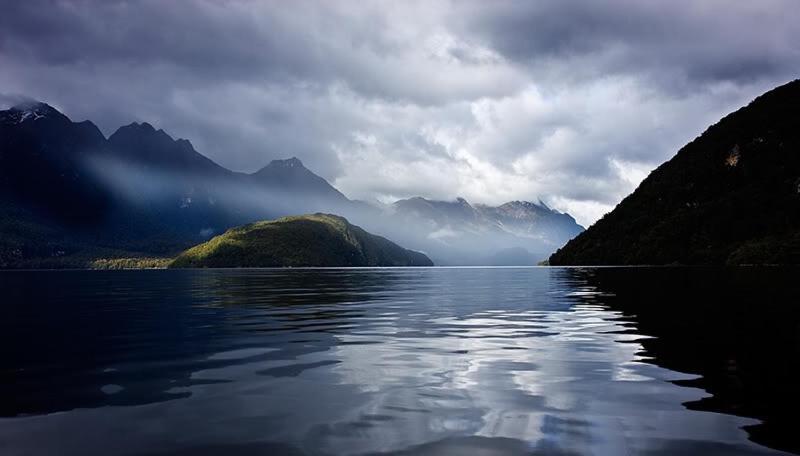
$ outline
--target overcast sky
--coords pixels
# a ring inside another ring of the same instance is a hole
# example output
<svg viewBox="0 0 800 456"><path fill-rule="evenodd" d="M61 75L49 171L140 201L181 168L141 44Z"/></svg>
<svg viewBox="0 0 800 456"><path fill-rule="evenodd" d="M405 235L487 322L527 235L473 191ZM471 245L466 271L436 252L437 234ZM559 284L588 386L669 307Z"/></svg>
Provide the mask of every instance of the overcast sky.
<svg viewBox="0 0 800 456"><path fill-rule="evenodd" d="M216 0L180 1L25 1L4 1L0 18L0 103L6 106L21 95L52 103L75 120L91 119L108 135L121 125L145 120L173 135L191 140L197 150L232 170L254 171L273 159L295 156L351 197L387 201L416 195L447 200L460 195L473 202L492 203L539 198L588 225L617 204L653 169L719 118L772 87L800 77L800 9L796 0L542 1L338 1L246 2Z"/></svg>

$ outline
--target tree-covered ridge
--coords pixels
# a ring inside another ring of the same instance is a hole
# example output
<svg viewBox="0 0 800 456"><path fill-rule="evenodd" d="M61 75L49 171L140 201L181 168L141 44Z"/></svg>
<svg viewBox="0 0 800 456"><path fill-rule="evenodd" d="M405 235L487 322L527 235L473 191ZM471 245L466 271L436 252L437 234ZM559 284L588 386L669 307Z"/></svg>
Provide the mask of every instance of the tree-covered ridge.
<svg viewBox="0 0 800 456"><path fill-rule="evenodd" d="M182 253L172 262L171 267L255 267L350 266L432 266L432 262L422 253L405 249L380 236L373 235L339 216L318 213L311 215L285 217L272 221L262 221L234 228Z"/></svg>
<svg viewBox="0 0 800 456"><path fill-rule="evenodd" d="M765 93L745 107L725 117L679 151L676 156L653 171L636 190L594 225L550 257L551 265L622 264L800 264L800 79Z"/></svg>

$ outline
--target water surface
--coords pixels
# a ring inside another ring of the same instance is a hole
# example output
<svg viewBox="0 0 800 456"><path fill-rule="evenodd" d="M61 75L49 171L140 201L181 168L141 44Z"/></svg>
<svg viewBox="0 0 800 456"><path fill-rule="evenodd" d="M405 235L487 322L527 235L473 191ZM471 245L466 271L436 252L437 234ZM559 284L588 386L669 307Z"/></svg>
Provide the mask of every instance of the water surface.
<svg viewBox="0 0 800 456"><path fill-rule="evenodd" d="M794 374L799 352L796 271L777 269L713 269L426 268L403 269L80 271L0 272L0 455L334 454L462 454L649 455L780 454L779 449L796 452Z"/></svg>

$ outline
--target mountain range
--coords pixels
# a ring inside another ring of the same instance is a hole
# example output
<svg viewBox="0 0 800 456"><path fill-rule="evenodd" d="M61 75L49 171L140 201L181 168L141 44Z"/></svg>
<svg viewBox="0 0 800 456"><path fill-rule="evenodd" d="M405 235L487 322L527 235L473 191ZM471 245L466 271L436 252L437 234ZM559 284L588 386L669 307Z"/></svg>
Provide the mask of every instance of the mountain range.
<svg viewBox="0 0 800 456"><path fill-rule="evenodd" d="M197 152L188 140L176 139L146 123L134 123L120 128L107 139L91 121L74 122L46 103L31 102L0 112L0 267L76 266L99 257L170 256L234 227L260 220L317 212L339 214L370 231L423 253L440 265L531 265L548 256L551 265L698 264L800 264L800 79L770 91L716 123L654 171L629 196L585 232L570 215L558 212L541 202L512 201L496 207L470 203L463 198L441 201L415 197L384 205L351 200L297 159L275 160L253 174L230 171Z"/></svg>
<svg viewBox="0 0 800 456"><path fill-rule="evenodd" d="M473 205L461 198L451 202L412 198L386 205L370 204L348 198L320 176L313 173L297 158L273 161L252 174L230 171L196 151L188 140L175 138L145 122L122 126L107 139L91 121L74 122L47 103L29 102L0 112L0 267L81 265L97 256L172 255L235 226L260 220L316 212L337 213L372 231L427 254L438 264L535 264L583 230L570 215L560 213L539 202L512 201L497 207Z"/></svg>
<svg viewBox="0 0 800 456"><path fill-rule="evenodd" d="M584 230L570 215L553 210L541 202L512 201L496 207L476 204L472 205L462 197L452 201L437 201L416 197L397 201L387 208L391 226L379 226L377 231L389 234L391 238L406 245L415 246L428 253L437 264L524 265L535 264L548 255L544 252L553 251Z"/></svg>

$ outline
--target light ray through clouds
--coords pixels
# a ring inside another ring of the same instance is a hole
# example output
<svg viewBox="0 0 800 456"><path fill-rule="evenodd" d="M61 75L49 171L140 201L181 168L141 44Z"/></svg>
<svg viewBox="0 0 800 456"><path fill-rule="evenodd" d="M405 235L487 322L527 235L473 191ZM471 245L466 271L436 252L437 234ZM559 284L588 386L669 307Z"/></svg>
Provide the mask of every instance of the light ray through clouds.
<svg viewBox="0 0 800 456"><path fill-rule="evenodd" d="M629 0L598 3L590 1L490 2L475 1L363 2L266 2L52 1L38 0L6 4L0 19L0 104L9 105L21 95L47 101L75 119L94 119L106 135L133 121L147 121L177 137L189 138L201 153L236 171L254 171L273 159L298 156L350 197L383 201L413 196L446 199L462 196L473 202L495 204L510 200L542 200L588 225L619 202L651 170L712 123L764 91L800 76L800 12L793 0L640 2Z"/></svg>

